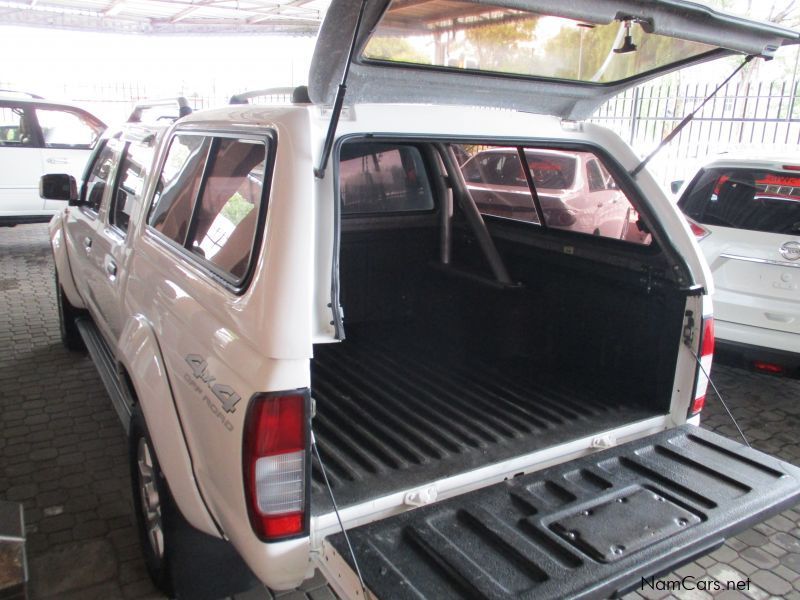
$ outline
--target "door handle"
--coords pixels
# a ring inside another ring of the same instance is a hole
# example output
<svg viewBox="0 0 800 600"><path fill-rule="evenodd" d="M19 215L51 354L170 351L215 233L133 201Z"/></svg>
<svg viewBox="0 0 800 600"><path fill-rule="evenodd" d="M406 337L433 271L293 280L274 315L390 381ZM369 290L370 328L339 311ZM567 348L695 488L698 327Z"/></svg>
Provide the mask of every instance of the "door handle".
<svg viewBox="0 0 800 600"><path fill-rule="evenodd" d="M91 249L92 245L92 239L88 236L84 238L83 243L84 241L84 246L87 251Z"/></svg>
<svg viewBox="0 0 800 600"><path fill-rule="evenodd" d="M117 272L117 267L116 263L112 261L108 261L106 264L106 270L109 276L114 277L116 276Z"/></svg>
<svg viewBox="0 0 800 600"><path fill-rule="evenodd" d="M68 159L60 158L49 158L45 160L47 163L55 165L59 165L68 164Z"/></svg>

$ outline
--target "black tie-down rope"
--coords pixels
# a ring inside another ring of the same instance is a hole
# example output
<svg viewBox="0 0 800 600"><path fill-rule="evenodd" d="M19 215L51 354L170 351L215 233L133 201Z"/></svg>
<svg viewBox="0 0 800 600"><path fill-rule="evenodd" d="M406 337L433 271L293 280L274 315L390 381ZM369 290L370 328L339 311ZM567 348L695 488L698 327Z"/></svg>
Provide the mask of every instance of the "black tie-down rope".
<svg viewBox="0 0 800 600"><path fill-rule="evenodd" d="M341 530L352 558L354 567L361 586L364 599L369 600L370 596L367 593L365 584L358 564L357 559L346 530L343 524L333 493L331 486L327 477L326 471L317 446L315 435L312 430L311 435L312 448L320 467L324 482Z"/></svg>

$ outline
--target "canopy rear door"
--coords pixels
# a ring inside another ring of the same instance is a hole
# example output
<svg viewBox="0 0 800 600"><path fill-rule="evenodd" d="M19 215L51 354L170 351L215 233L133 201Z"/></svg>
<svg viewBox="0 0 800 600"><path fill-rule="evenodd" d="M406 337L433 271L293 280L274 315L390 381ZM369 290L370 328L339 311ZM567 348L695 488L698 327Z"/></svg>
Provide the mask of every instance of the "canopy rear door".
<svg viewBox="0 0 800 600"><path fill-rule="evenodd" d="M714 549L728 537L796 503L800 497L800 469L705 430L687 425L563 464L350 530L349 535L367 587L380 599L503 598L605 598L641 584L641 578L661 574ZM326 538L326 562L353 565L342 533ZM344 575L328 573L330 579L354 581L344 565Z"/></svg>
<svg viewBox="0 0 800 600"><path fill-rule="evenodd" d="M492 106L583 119L607 99L621 91L664 72L731 53L771 57L782 44L798 43L798 32L721 13L684 0L406 0L368 0L348 80L347 102L403 102ZM315 103L332 104L345 66L361 0L333 0L320 31L309 78L309 94Z"/></svg>

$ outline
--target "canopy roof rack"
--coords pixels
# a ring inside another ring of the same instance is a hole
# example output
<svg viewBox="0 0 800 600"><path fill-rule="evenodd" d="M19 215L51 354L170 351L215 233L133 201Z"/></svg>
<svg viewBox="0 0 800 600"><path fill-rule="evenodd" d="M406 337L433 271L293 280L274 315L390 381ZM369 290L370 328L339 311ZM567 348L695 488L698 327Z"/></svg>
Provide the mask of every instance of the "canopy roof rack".
<svg viewBox="0 0 800 600"><path fill-rule="evenodd" d="M44 99L44 97L36 94L20 90L6 89L0 89L0 94L12 94L26 96L32 99L38 99L36 100Z"/></svg>
<svg viewBox="0 0 800 600"><path fill-rule="evenodd" d="M250 99L265 96L288 96L292 104L307 104L311 102L308 93L308 88L304 85L294 87L278 87L247 91L233 95L229 100L229 104L233 105L238 104L248 104Z"/></svg>
<svg viewBox="0 0 800 600"><path fill-rule="evenodd" d="M137 123L141 122L143 112L147 110L151 110L158 107L169 106L178 106L178 116L168 115L160 115L156 119L170 119L174 120L183 117L192 113L192 109L189 105L185 97L175 97L177 98L149 100L137 103L132 112L128 118L128 122L133 123Z"/></svg>

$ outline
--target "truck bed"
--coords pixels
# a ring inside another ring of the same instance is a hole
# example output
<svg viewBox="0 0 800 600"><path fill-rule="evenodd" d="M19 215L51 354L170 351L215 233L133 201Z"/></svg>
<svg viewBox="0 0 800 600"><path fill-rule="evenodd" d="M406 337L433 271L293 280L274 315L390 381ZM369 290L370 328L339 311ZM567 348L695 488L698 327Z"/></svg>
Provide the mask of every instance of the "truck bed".
<svg viewBox="0 0 800 600"><path fill-rule="evenodd" d="M525 359L490 363L466 356L462 349L428 345L386 331L352 332L343 343L316 346L312 369L312 391L317 411L313 423L316 439L338 506L346 506L368 500L589 435L656 415L641 399L604 391L599 387L576 381L575 374L551 373L545 376ZM316 459L312 479L312 511L318 515L332 509Z"/></svg>

